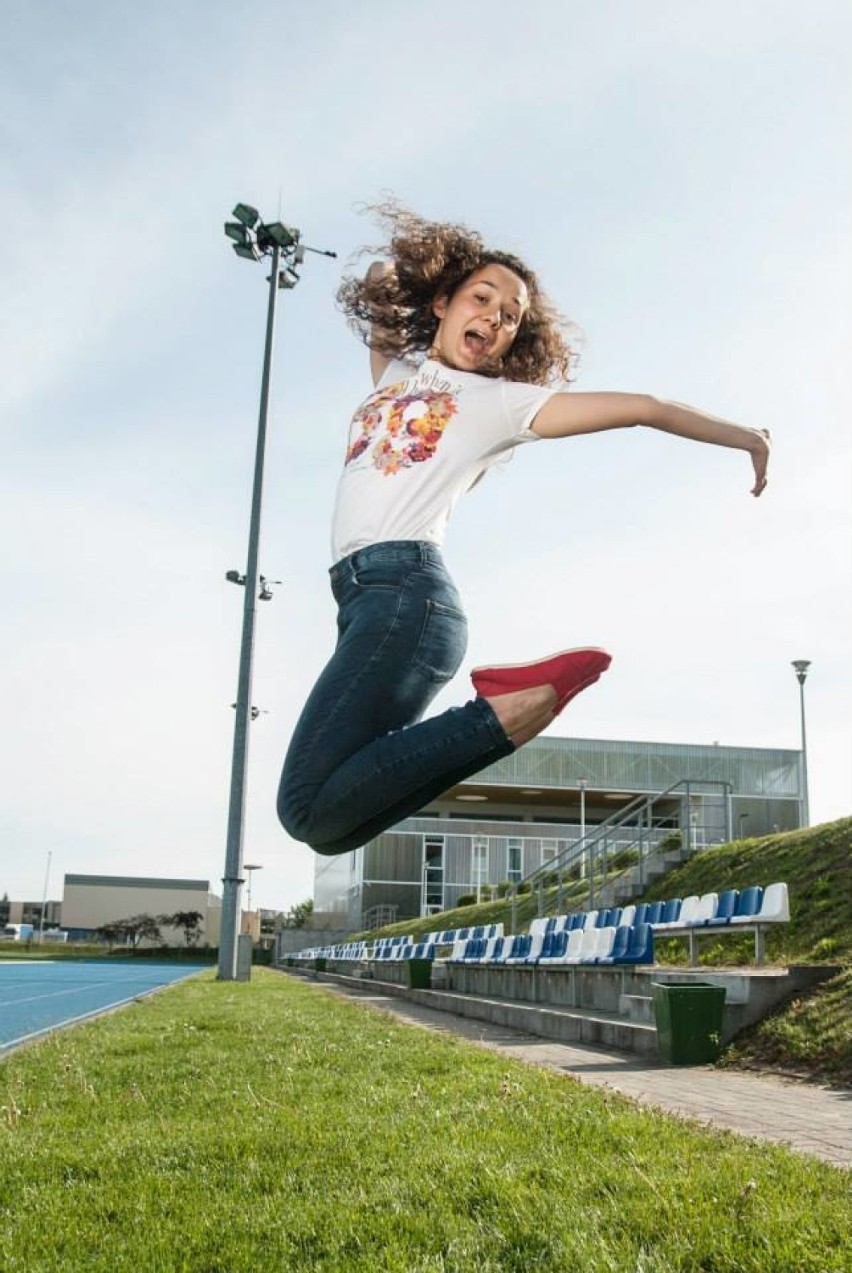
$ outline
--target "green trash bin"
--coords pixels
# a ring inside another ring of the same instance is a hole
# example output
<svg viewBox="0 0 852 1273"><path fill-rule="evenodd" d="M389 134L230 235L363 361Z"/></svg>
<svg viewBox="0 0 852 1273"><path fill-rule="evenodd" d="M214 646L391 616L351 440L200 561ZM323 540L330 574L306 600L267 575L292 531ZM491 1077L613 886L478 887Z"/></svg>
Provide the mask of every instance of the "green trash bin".
<svg viewBox="0 0 852 1273"><path fill-rule="evenodd" d="M725 988L702 982L683 983L652 983L653 1002L660 1057L674 1065L694 1065L715 1062L720 1054L723 1013L726 995Z"/></svg>
<svg viewBox="0 0 852 1273"><path fill-rule="evenodd" d="M409 989L431 989L431 977L432 961L424 958L412 958L407 961L407 977Z"/></svg>

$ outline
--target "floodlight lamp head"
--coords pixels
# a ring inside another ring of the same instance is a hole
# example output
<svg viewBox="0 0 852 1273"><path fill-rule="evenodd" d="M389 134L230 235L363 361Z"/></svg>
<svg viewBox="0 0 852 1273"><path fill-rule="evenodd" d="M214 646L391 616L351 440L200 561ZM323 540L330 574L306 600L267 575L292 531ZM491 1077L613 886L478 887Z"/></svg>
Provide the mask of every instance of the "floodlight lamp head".
<svg viewBox="0 0 852 1273"><path fill-rule="evenodd" d="M279 272L278 285L279 289L293 289L299 281L299 275L295 270L289 267L286 267Z"/></svg>
<svg viewBox="0 0 852 1273"><path fill-rule="evenodd" d="M810 660L799 659L791 662L800 685L804 684L811 662Z"/></svg>
<svg viewBox="0 0 852 1273"><path fill-rule="evenodd" d="M224 229L226 236L240 244L246 244L250 241L247 229L239 222L225 222Z"/></svg>
<svg viewBox="0 0 852 1273"><path fill-rule="evenodd" d="M239 244L234 242L233 249L238 256L248 260L257 261L261 260L261 254L256 245L252 243Z"/></svg>
<svg viewBox="0 0 852 1273"><path fill-rule="evenodd" d="M249 205L242 203L238 203L233 210L232 214L244 226L249 229L253 228L257 223L259 219L259 214L257 210Z"/></svg>
<svg viewBox="0 0 852 1273"><path fill-rule="evenodd" d="M295 246L299 242L300 230L286 226L280 222L264 224L261 229L270 240L279 247L286 250Z"/></svg>

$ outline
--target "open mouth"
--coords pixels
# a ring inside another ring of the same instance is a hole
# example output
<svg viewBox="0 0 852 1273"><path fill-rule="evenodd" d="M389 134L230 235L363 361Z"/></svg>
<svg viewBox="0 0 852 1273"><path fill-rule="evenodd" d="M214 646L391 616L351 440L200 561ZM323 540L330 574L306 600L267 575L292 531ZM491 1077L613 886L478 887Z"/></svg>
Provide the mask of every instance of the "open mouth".
<svg viewBox="0 0 852 1273"><path fill-rule="evenodd" d="M480 356L487 351L489 343L486 337L480 332L474 329L469 329L464 334L464 347L471 356Z"/></svg>

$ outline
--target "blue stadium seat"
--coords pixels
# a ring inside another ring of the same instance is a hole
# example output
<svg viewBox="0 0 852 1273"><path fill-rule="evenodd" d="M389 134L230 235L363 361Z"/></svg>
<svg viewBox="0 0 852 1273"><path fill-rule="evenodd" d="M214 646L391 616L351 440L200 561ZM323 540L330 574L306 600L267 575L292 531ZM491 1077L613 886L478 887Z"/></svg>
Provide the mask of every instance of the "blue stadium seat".
<svg viewBox="0 0 852 1273"><path fill-rule="evenodd" d="M662 923L676 922L680 911L681 903L681 898L675 898L667 901L656 901L648 904L648 909L644 922L656 925Z"/></svg>
<svg viewBox="0 0 852 1273"><path fill-rule="evenodd" d="M545 944L539 957L539 964L547 964L562 962L567 949L570 933L565 929L561 929L546 935Z"/></svg>
<svg viewBox="0 0 852 1273"><path fill-rule="evenodd" d="M681 898L676 898L660 903L651 903L646 921L652 923L656 930L677 926L679 922L683 904ZM660 907L657 918L651 918L656 907ZM696 896L695 903L698 900Z"/></svg>
<svg viewBox="0 0 852 1273"><path fill-rule="evenodd" d="M704 925L711 924L716 925L728 923L736 911L739 894L738 889L729 889L719 895L715 916L704 921Z"/></svg>
<svg viewBox="0 0 852 1273"><path fill-rule="evenodd" d="M531 934L526 933L517 935L514 941L511 954L506 962L512 964L525 962L529 954L533 938Z"/></svg>
<svg viewBox="0 0 852 1273"><path fill-rule="evenodd" d="M601 964L611 964L617 962L622 962L627 953L630 941L631 929L626 926L618 926L615 930L614 939L608 954L597 956L595 962Z"/></svg>
<svg viewBox="0 0 852 1273"><path fill-rule="evenodd" d="M763 898L763 889L759 886L751 886L741 891L734 913L729 921L733 924L745 923L754 918L760 910Z"/></svg>

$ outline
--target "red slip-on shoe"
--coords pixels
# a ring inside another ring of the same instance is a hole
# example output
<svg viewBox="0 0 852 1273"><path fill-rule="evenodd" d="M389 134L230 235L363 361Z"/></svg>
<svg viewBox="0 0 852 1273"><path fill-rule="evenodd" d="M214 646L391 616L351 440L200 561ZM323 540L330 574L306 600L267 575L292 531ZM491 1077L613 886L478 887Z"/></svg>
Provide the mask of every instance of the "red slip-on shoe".
<svg viewBox="0 0 852 1273"><path fill-rule="evenodd" d="M598 680L601 674L611 665L611 655L595 646L563 651L549 657L526 664L513 664L476 668L470 673L475 690L480 697L491 697L550 684L557 692L556 716L580 692Z"/></svg>

